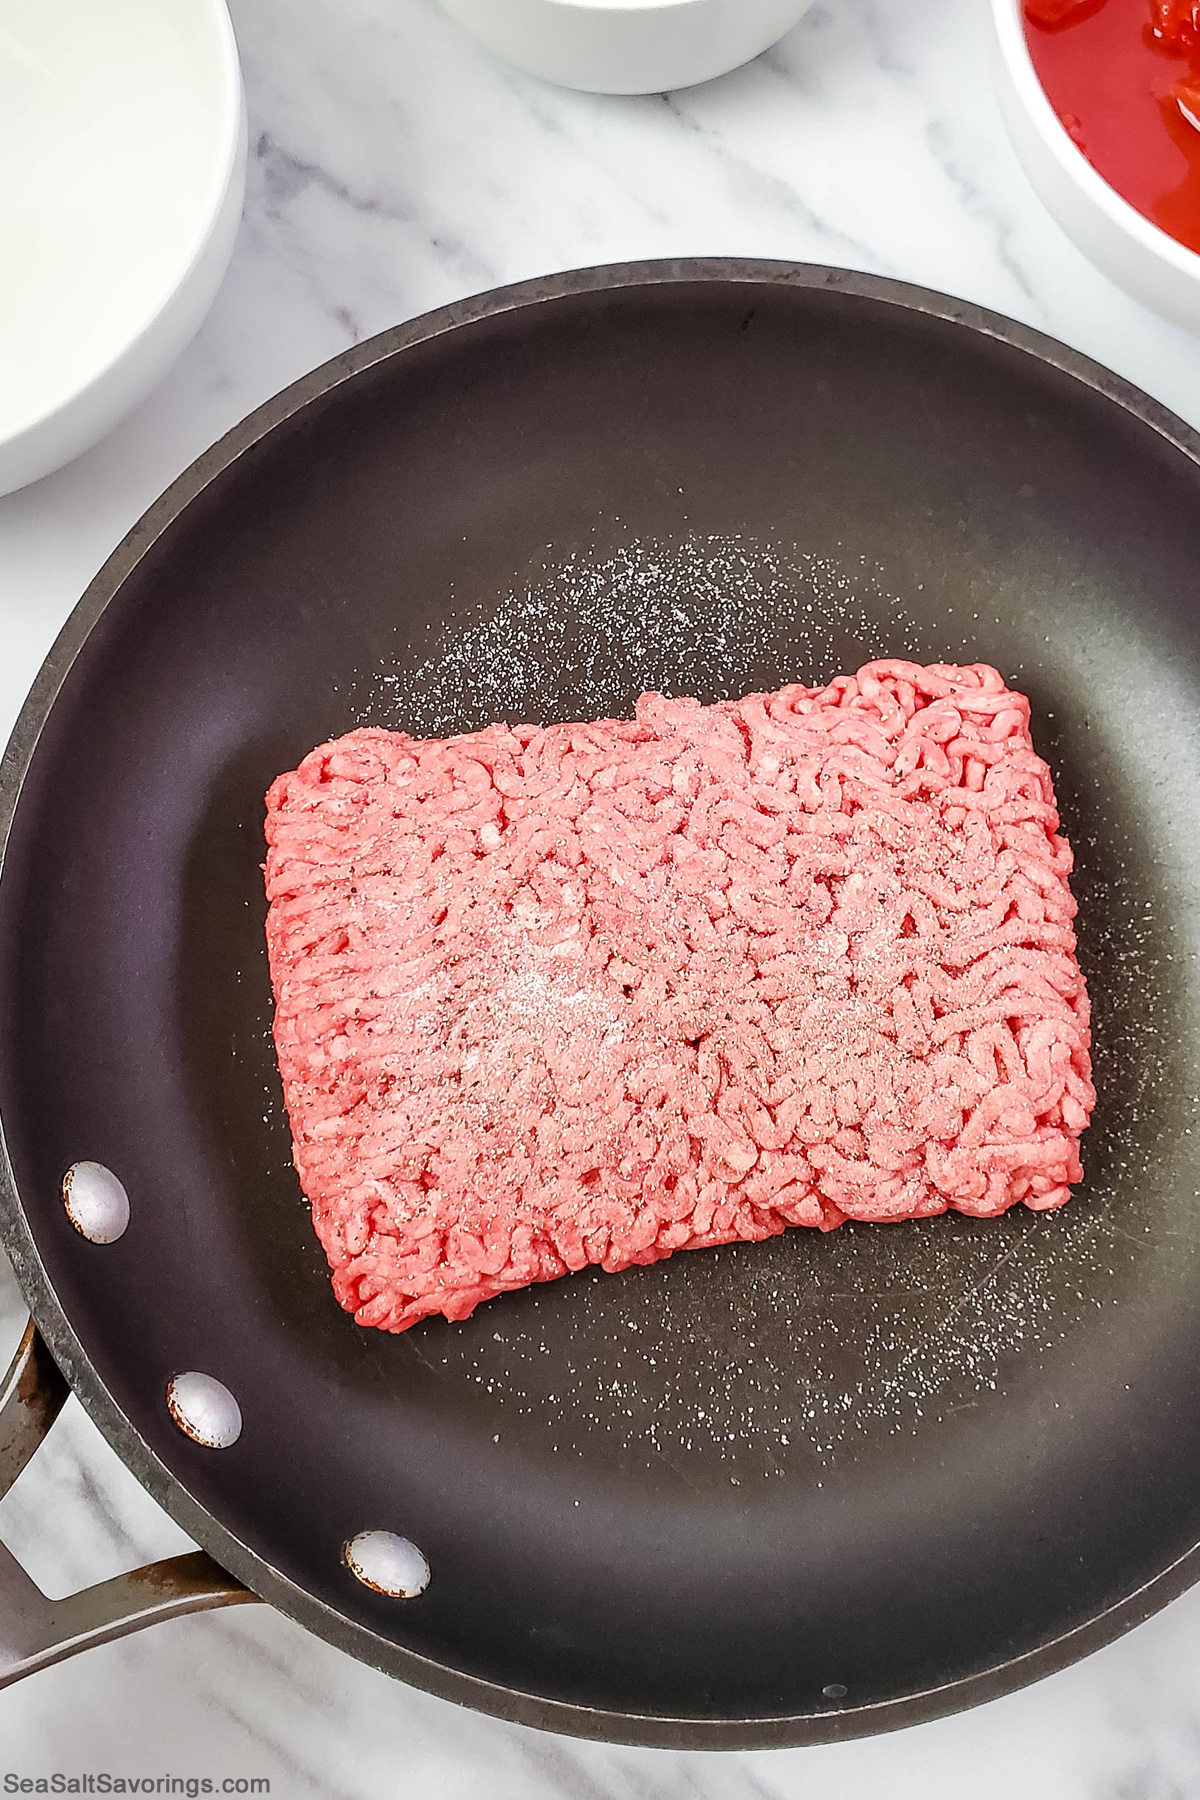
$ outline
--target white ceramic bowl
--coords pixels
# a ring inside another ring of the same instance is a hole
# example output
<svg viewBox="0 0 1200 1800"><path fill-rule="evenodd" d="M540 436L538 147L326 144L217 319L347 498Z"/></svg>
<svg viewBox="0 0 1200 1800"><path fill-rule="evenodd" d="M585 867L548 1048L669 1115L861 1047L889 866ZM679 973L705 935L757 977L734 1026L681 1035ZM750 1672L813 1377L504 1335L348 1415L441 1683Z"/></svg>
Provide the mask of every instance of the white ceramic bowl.
<svg viewBox="0 0 1200 1800"><path fill-rule="evenodd" d="M56 469L98 440L144 398L193 336L212 302L231 255L244 193L246 124L237 48L223 0L0 0L0 415L0 495Z"/></svg>
<svg viewBox="0 0 1200 1800"><path fill-rule="evenodd" d="M1018 155L1040 199L1077 246L1104 274L1146 305L1182 326L1200 331L1200 255L1184 247L1145 218L1110 187L1076 147L1060 123L1035 70L1026 41L1021 0L992 0L998 55L998 84L1002 110Z"/></svg>
<svg viewBox="0 0 1200 1800"><path fill-rule="evenodd" d="M688 86L722 75L753 58L779 39L807 11L813 0L443 0L444 8L499 55L530 72L560 85L597 92L628 94L665 91Z"/></svg>

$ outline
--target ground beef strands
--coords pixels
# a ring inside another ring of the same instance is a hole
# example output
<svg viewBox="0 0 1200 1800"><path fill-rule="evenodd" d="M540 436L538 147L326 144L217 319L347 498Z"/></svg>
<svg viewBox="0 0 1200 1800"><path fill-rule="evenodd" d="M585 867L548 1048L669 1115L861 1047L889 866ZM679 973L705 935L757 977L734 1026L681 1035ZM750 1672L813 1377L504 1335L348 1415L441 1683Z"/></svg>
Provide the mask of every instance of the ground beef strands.
<svg viewBox="0 0 1200 1800"><path fill-rule="evenodd" d="M268 952L277 1001L275 1034L299 1173L341 1302L361 1323L399 1332L431 1312L462 1320L485 1298L595 1263L613 1271L689 1248L842 1223L1061 1206L1081 1172L1077 1142L1092 1109L1087 994L1075 956L1070 848L1060 833L1049 770L1030 743L1028 702L990 669L878 661L819 690L798 686L715 706L645 694L632 721L491 729L442 741L365 728L314 751L268 794Z"/></svg>

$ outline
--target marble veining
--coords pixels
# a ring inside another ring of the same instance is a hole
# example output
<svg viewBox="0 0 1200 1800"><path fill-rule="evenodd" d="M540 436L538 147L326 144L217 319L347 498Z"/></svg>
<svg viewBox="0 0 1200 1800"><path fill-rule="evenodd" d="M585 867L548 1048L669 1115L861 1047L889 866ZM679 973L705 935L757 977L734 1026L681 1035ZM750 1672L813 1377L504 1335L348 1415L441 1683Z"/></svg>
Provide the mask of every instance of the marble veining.
<svg viewBox="0 0 1200 1800"><path fill-rule="evenodd" d="M70 468L0 503L0 726L6 732L53 634L106 554L167 482L254 405L353 341L475 290L574 265L659 256L731 254L838 262L943 289L1019 317L1111 365L1200 426L1200 346L1127 300L1084 262L1032 197L1005 139L990 85L986 0L823 0L781 44L747 68L697 91L624 100L557 92L496 63L426 0L232 0L249 93L252 157L247 211L231 274L201 335L160 389L121 430ZM411 1691L333 1651L265 1607L183 1620L59 1666L0 1694L0 1774L267 1775L274 1794L391 1795L452 1800L927 1800L1011 1800L1181 1800L1200 1793L1200 1591L1081 1665L987 1708L885 1739L803 1751L704 1756L579 1744L504 1725ZM48 1592L59 1594L188 1543L121 1465L72 1401L36 1461L0 1507L0 1531ZM0 1280L0 1351L15 1346L22 1315L14 1282Z"/></svg>

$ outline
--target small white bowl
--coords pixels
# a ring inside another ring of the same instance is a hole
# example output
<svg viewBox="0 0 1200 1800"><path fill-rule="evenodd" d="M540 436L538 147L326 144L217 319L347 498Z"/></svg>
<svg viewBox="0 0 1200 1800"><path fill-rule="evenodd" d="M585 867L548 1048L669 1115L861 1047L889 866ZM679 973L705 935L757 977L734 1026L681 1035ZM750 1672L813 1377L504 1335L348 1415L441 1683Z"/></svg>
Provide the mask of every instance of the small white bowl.
<svg viewBox="0 0 1200 1800"><path fill-rule="evenodd" d="M247 126L236 44L223 0L8 0L0 11L0 160L6 190L0 208L0 495L23 486L67 462L101 438L144 399L199 328L228 265L242 208Z"/></svg>
<svg viewBox="0 0 1200 1800"><path fill-rule="evenodd" d="M443 0L444 9L501 57L548 81L587 91L621 94L660 92L690 86L729 72L769 48L805 14L813 0Z"/></svg>
<svg viewBox="0 0 1200 1800"><path fill-rule="evenodd" d="M1186 328L1200 331L1200 257L1147 220L1099 175L1064 130L1036 72L1025 36L1022 0L992 0L998 55L998 83L1001 108L1018 155L1039 198L1079 248L1106 276L1147 306Z"/></svg>

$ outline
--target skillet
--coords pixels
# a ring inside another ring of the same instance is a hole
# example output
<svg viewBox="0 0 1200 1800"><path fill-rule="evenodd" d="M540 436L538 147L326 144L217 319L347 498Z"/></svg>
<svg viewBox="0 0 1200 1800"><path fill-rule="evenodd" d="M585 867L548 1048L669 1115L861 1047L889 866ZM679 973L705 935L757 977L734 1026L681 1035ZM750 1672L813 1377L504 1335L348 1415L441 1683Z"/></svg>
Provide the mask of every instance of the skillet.
<svg viewBox="0 0 1200 1800"><path fill-rule="evenodd" d="M904 1726L999 1694L1065 1664L1137 1623L1200 1575L1200 1123L1200 439L1118 378L1025 328L939 295L844 271L772 263L687 261L571 273L473 299L357 346L269 403L184 474L118 548L63 628L8 745L0 790L0 1230L35 1319L0 1400L3 1481L29 1457L70 1384L119 1455L204 1550L51 1606L4 1553L4 1679L158 1616L260 1596L353 1655L433 1692L536 1727L647 1744L698 1747L798 1744ZM364 721L430 732L626 712L645 686L715 698L794 680L816 683L879 654L994 663L1028 694L1077 856L1080 954L1093 994L1098 1108L1085 1144L1087 1178L1063 1213L800 1232L609 1276L590 1271L394 1337L357 1328L336 1305L295 1177L271 1044L260 867L264 788L316 743ZM64 1171L83 1158L116 1172L131 1198L129 1230L103 1247L73 1231L60 1198ZM355 1579L340 1549L367 1529L395 1531L419 1546L433 1577L418 1598L394 1600ZM207 1449L175 1428L164 1392L182 1370L210 1373L237 1397L244 1428L231 1448Z"/></svg>

